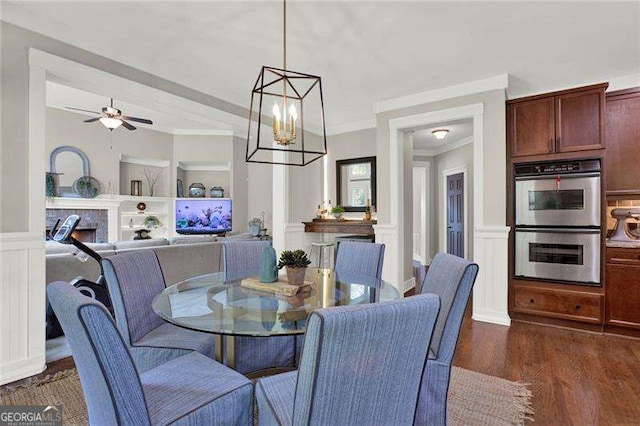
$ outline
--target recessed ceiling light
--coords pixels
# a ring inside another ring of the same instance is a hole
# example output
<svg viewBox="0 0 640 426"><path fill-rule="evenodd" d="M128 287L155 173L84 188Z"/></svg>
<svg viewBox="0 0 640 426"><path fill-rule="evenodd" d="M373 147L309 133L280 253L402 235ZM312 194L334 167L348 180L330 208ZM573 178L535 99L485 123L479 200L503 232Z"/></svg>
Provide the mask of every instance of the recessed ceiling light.
<svg viewBox="0 0 640 426"><path fill-rule="evenodd" d="M431 132L436 137L436 139L440 140L444 139L449 132L449 130L447 129L437 129Z"/></svg>

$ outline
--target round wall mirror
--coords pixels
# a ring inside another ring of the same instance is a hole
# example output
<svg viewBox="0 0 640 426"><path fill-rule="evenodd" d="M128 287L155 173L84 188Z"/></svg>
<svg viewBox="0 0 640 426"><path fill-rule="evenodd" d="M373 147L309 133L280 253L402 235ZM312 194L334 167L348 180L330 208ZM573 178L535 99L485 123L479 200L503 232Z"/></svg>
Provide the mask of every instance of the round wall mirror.
<svg viewBox="0 0 640 426"><path fill-rule="evenodd" d="M72 184L79 178L85 176L90 176L90 171L89 160L85 153L78 148L71 146L60 146L52 151L50 157L50 172L60 174L59 178L60 186L60 195L64 197L77 197L78 195L73 189Z"/></svg>

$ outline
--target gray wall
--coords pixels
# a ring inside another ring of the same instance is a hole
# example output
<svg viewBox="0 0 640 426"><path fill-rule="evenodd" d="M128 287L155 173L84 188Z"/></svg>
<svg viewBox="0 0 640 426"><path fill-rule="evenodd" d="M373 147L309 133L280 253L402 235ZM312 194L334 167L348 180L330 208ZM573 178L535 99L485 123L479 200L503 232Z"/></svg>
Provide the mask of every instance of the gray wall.
<svg viewBox="0 0 640 426"><path fill-rule="evenodd" d="M62 145L70 145L79 148L88 156L90 164L90 174L99 181L101 188L101 193L107 194L109 181L114 193L128 195L130 191L130 179L138 179L143 181L143 195L149 195L149 188L143 173L143 166L124 163L120 165L120 154L141 158L172 161L173 157L173 135L161 132L139 128L134 131L129 131L123 128L118 128L111 132L98 122L90 123L84 123L86 116L47 107L46 114L46 170L49 171L49 158L52 151ZM154 196L171 196L170 172L167 168L162 173L154 189ZM156 173L158 169L149 167L149 171ZM122 183L120 178L121 174L124 177Z"/></svg>
<svg viewBox="0 0 640 426"><path fill-rule="evenodd" d="M289 167L289 191L290 196L289 201L289 217L288 222L291 224L299 224L304 221L309 221L313 219L318 205L322 199L323 158L316 161L304 167ZM279 188L273 188L274 192ZM284 167L282 166L273 166L276 167Z"/></svg>
<svg viewBox="0 0 640 426"><path fill-rule="evenodd" d="M336 161L354 158L376 156L376 128L362 130L334 135L328 137L328 181L329 197L334 207L337 203L336 186ZM344 215L349 218L356 218L361 219L363 213L348 213Z"/></svg>
<svg viewBox="0 0 640 426"><path fill-rule="evenodd" d="M272 191L276 189L272 188L273 180L273 165L253 163L247 163L248 173L248 188L247 192L248 196L248 219L257 218L261 218L261 213L265 212L265 222L264 226L268 229L267 233L271 234L273 227L272 221L273 217L273 211L272 207L273 203Z"/></svg>

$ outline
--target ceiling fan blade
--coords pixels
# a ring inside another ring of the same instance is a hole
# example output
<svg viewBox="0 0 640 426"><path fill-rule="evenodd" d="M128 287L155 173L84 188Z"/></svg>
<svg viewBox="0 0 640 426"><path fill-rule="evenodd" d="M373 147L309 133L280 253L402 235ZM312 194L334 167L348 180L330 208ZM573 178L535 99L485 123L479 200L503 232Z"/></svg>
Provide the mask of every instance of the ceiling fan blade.
<svg viewBox="0 0 640 426"><path fill-rule="evenodd" d="M135 127L126 121L122 120L122 126L129 130L136 130L136 127Z"/></svg>
<svg viewBox="0 0 640 426"><path fill-rule="evenodd" d="M77 108L71 107L66 107L66 109L74 110L79 111L87 112L95 114L101 114L100 112L92 111L84 109Z"/></svg>
<svg viewBox="0 0 640 426"><path fill-rule="evenodd" d="M127 120L142 123L152 125L153 123L151 120L147 119L133 117L127 116L122 116L122 118Z"/></svg>
<svg viewBox="0 0 640 426"><path fill-rule="evenodd" d="M85 123L89 123L97 121L101 118L99 117L95 117L97 118L93 118L86 120L84 120Z"/></svg>

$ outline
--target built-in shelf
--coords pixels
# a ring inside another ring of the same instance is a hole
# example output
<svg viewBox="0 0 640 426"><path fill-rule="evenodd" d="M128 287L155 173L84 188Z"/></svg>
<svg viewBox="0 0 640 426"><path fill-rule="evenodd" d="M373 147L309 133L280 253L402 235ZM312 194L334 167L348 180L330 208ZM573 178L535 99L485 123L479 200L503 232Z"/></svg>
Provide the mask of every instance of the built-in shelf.
<svg viewBox="0 0 640 426"><path fill-rule="evenodd" d="M165 212L158 212L148 211L144 210L146 211L141 211L121 212L121 216L126 217L132 217L151 216L163 216L168 214Z"/></svg>

